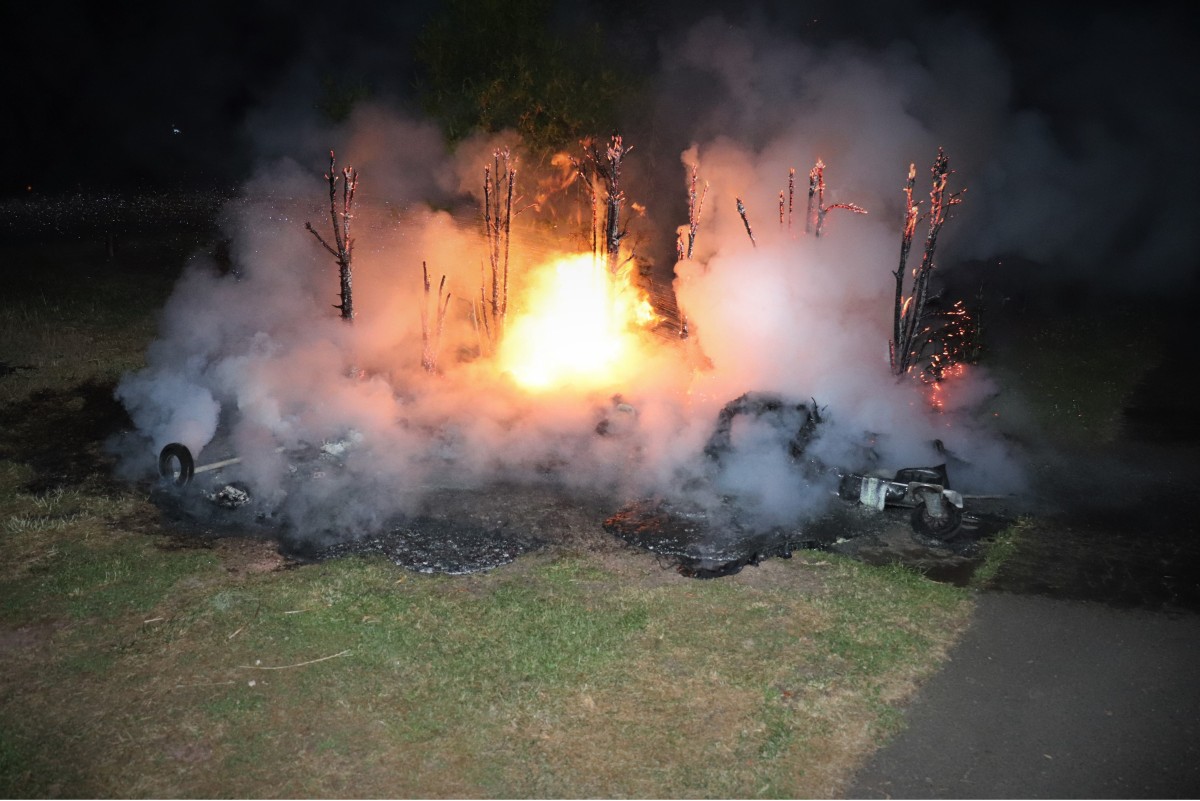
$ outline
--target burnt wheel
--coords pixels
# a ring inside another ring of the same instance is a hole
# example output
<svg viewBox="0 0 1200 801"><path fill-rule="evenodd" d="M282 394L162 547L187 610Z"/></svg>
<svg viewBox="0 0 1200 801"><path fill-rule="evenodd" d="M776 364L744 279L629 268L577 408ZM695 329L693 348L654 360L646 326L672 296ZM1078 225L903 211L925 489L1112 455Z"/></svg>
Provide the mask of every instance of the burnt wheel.
<svg viewBox="0 0 1200 801"><path fill-rule="evenodd" d="M924 502L916 506L913 511L911 520L914 531L918 533L947 543L955 540L962 532L962 510L948 502L941 503L945 513L939 517L930 514Z"/></svg>
<svg viewBox="0 0 1200 801"><path fill-rule="evenodd" d="M159 474L162 478L172 482L179 487L187 486L192 480L194 473L194 460L190 451L186 446L180 443L170 443L164 447L160 453L158 463Z"/></svg>

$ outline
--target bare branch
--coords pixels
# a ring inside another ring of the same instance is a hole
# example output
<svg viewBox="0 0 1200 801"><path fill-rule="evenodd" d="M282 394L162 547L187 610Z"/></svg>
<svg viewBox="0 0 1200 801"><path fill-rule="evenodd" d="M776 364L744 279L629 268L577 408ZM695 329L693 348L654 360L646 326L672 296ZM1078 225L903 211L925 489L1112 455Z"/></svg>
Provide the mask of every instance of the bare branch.
<svg viewBox="0 0 1200 801"><path fill-rule="evenodd" d="M330 215L333 232L333 245L320 235L309 222L304 223L306 228L328 252L334 256L339 269L340 304L333 306L341 311L341 317L348 322L354 319L352 295L352 268L353 240L351 236L351 224L354 214L354 196L358 182L358 173L348 166L342 169L341 178L343 189L341 209L339 214L337 202L337 185L339 178L336 168L335 154L331 149L329 171L324 176L329 185Z"/></svg>
<svg viewBox="0 0 1200 801"><path fill-rule="evenodd" d="M481 314L485 329L494 345L503 334L505 317L507 312L511 230L516 176L515 161L508 148L493 151L493 164L484 166L484 219L491 271L490 280L486 272L481 278Z"/></svg>
<svg viewBox="0 0 1200 801"><path fill-rule="evenodd" d="M442 276L439 284L437 298L433 305L435 313L435 325L431 331L429 318L430 296L431 287L426 263L422 261L423 279L423 299L420 312L422 328L422 366L428 373L436 372L436 365L440 342L444 326L444 320L450 300L449 292L444 294L447 276Z"/></svg>
<svg viewBox="0 0 1200 801"><path fill-rule="evenodd" d="M591 196L593 227L593 253L599 254L597 194L595 184L596 178L604 183L606 212L604 222L605 242L605 254L609 271L614 274L619 268L620 262L619 254L621 242L627 234L627 229L621 226L620 215L626 198L620 187L620 172L624 157L633 150L633 146L625 146L620 135L616 134L611 137L609 144L602 150L588 139L581 143L584 149L583 161L571 160Z"/></svg>
<svg viewBox="0 0 1200 801"><path fill-rule="evenodd" d="M905 192L907 207L898 268L892 273L896 280L893 332L893 340L889 347L893 374L902 375L913 368L933 341L942 334L946 322L957 318L942 313L936 329L928 311L930 279L935 265L934 260L938 236L952 206L961 202L962 192L947 194L948 178L951 172L944 150L940 148L931 169L932 179L929 210L924 216L920 216L918 206L912 199L916 173L915 164L910 166ZM929 221L921 263L912 272L912 290L908 298L903 298L903 284L909 254L917 223L921 218ZM938 378L952 360L943 342L944 355L931 363L930 368Z"/></svg>
<svg viewBox="0 0 1200 801"><path fill-rule="evenodd" d="M747 216L745 206L740 197L736 199L736 206L739 214L743 222L748 235L753 246L756 247L756 242L749 222Z"/></svg>

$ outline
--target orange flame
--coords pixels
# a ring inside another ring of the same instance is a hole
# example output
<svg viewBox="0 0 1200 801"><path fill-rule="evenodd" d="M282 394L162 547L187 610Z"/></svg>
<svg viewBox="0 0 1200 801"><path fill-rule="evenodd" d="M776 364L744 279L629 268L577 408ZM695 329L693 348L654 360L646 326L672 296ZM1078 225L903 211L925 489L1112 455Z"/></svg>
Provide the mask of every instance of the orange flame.
<svg viewBox="0 0 1200 801"><path fill-rule="evenodd" d="M658 319L646 297L631 283L628 269L612 276L602 261L587 253L562 257L535 273L534 279L520 304L522 311L511 317L497 357L501 370L509 372L517 383L528 390L540 391L569 386L587 389L600 388L619 382L623 365L636 356L639 344L638 332Z"/></svg>
<svg viewBox="0 0 1200 801"><path fill-rule="evenodd" d="M943 372L941 379L929 382L929 401L932 408L939 413L944 411L947 400L947 387L948 383L965 375L966 371L966 365L960 362L948 366Z"/></svg>

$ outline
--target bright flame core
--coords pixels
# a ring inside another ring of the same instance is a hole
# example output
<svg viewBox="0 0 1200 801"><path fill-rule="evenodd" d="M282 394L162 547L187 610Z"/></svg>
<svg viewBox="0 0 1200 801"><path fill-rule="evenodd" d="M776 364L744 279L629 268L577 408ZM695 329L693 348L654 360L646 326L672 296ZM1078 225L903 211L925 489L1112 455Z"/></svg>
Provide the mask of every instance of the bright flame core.
<svg viewBox="0 0 1200 801"><path fill-rule="evenodd" d="M569 385L582 388L601 388L619 379L628 360L636 357L638 341L637 328L647 326L657 319L651 305L630 281L628 270L611 276L603 261L588 253L564 256L537 271L518 308L522 309L509 319L498 356L501 369L510 373L518 384L529 390L546 390Z"/></svg>

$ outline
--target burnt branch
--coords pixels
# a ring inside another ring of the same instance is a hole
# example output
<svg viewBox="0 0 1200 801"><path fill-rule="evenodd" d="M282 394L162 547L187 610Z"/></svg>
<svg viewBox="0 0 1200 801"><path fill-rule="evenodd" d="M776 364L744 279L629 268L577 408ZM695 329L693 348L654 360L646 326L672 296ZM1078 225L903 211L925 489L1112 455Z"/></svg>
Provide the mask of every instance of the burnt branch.
<svg viewBox="0 0 1200 801"><path fill-rule="evenodd" d="M806 220L806 233L812 233L819 238L822 234L826 217L829 212L836 209L842 209L858 214L868 214L867 210L855 203L837 203L827 206L824 201L826 185L824 177L825 166L822 160L819 159L810 171L808 206Z"/></svg>
<svg viewBox="0 0 1200 801"><path fill-rule="evenodd" d="M902 337L902 323L905 311L903 288L907 266L907 262L919 217L919 206L912 201L916 175L915 163L911 163L905 188L905 216L898 268L892 273L895 281L893 335L889 345L889 357L892 371L897 374L904 372L898 351Z"/></svg>
<svg viewBox="0 0 1200 801"><path fill-rule="evenodd" d="M824 165L822 161L818 160L815 166L810 170L808 196L806 211L805 234L812 233L816 218L814 212L814 206L819 207L821 201L817 198L818 188L820 192L820 198L823 199L824 186L823 173Z"/></svg>
<svg viewBox="0 0 1200 801"><path fill-rule="evenodd" d="M949 160L941 147L931 169L932 183L928 212L920 216L918 205L911 201L915 178L915 167L910 164L909 177L905 190L907 206L899 266L893 274L897 282L892 341L889 348L893 374L903 375L917 365L935 342L942 327L930 311L930 282L935 264L934 259L939 233L949 214L950 209L962 201L962 192L948 194ZM911 291L907 298L903 298L903 282L916 226L921 219L927 220L928 226L921 263L912 271ZM935 372L937 381L947 365L943 363Z"/></svg>
<svg viewBox="0 0 1200 801"><path fill-rule="evenodd" d="M423 300L421 308L422 340L422 366L428 373L436 372L436 362L446 314L451 297L449 293L445 293L446 275L441 276L436 299L433 305L435 321L431 330L429 315L431 286L426 262L422 261L423 279Z"/></svg>
<svg viewBox="0 0 1200 801"><path fill-rule="evenodd" d="M795 191L795 168L789 168L788 185L787 218L787 227L790 232L792 226Z"/></svg>
<svg viewBox="0 0 1200 801"><path fill-rule="evenodd" d="M689 184L688 199L688 211L687 242L686 249L680 244L678 248L680 259L693 259L694 246L700 223L700 218L705 197L710 185L706 182L701 193L697 194L697 179L698 167L693 165Z"/></svg>
<svg viewBox="0 0 1200 801"><path fill-rule="evenodd" d="M756 247L756 243L754 235L746 213L746 208L741 198L735 198L737 210L744 224L746 231L753 246Z"/></svg>
<svg viewBox="0 0 1200 801"><path fill-rule="evenodd" d="M488 244L490 277L485 273L481 278L481 315L490 340L498 340L503 334L505 318L507 314L511 232L516 174L515 161L506 147L493 152L493 164L484 166L484 212L485 234Z"/></svg>
<svg viewBox="0 0 1200 801"><path fill-rule="evenodd" d="M605 209L604 230L604 249L609 271L615 274L622 264L619 256L621 241L627 236L627 230L621 226L621 210L625 202L625 195L620 186L620 173L624 157L634 148L624 145L622 137L617 134L612 136L608 145L602 149L589 140L582 142L584 152L581 160L571 159L572 164L591 200L592 214L592 240L593 253L599 255L598 220L599 193L596 184L603 184Z"/></svg>
<svg viewBox="0 0 1200 801"><path fill-rule="evenodd" d="M354 317L352 294L352 264L353 242L351 235L351 224L354 214L354 196L358 181L358 173L348 166L341 170L342 192L341 212L338 211L337 194L338 177L334 151L330 150L330 170L324 175L329 187L330 209L334 246L330 244L309 222L304 223L306 228L328 252L334 256L339 269L340 304L333 307L340 310L342 319L350 322Z"/></svg>

